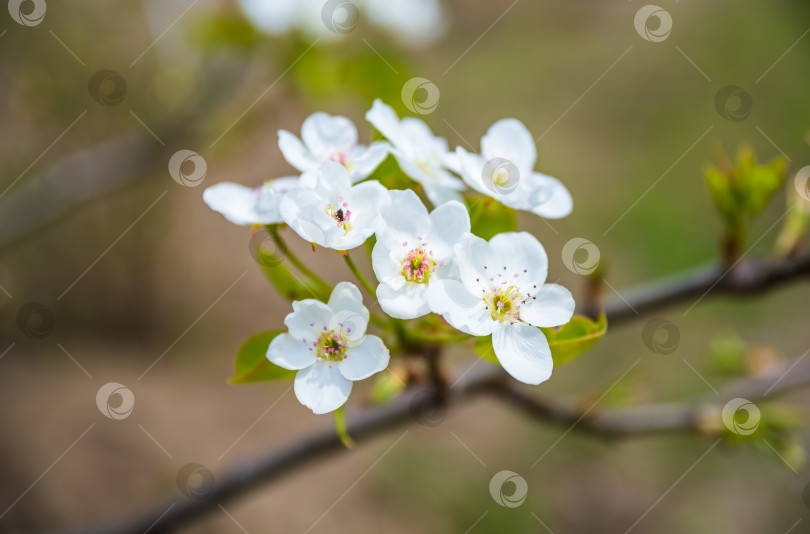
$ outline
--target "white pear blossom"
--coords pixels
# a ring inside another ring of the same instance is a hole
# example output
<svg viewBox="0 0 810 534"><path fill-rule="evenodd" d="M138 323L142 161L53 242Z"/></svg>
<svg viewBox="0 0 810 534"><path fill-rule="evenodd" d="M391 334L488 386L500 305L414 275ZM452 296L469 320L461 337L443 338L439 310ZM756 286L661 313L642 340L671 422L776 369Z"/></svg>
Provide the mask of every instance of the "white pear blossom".
<svg viewBox="0 0 810 534"><path fill-rule="evenodd" d="M462 178L472 188L481 193L492 197L502 203L516 209L529 211L547 218L562 218L572 211L572 199L569 193L559 180L534 171L537 155L533 137L523 124L517 119L504 119L493 124L481 140L481 155L471 154L460 147L456 149Z"/></svg>
<svg viewBox="0 0 810 534"><path fill-rule="evenodd" d="M372 23L390 32L405 43L416 44L430 43L442 35L447 27L447 18L439 0L413 0L393 2L389 0L348 0L328 2L324 0L239 0L239 5L252 24L268 34L277 35L297 30L309 37L331 40L350 32L358 23L358 16L364 16Z"/></svg>
<svg viewBox="0 0 810 534"><path fill-rule="evenodd" d="M348 173L342 165L327 160L313 173L306 173L301 176L302 187L292 191L282 197L279 210L283 221L304 239L318 245L337 250L348 250L362 245L376 230L381 211L385 208L389 200L388 190L377 181L368 181L352 186Z"/></svg>
<svg viewBox="0 0 810 534"><path fill-rule="evenodd" d="M391 201L390 208L383 211L380 226L376 234L377 241L372 252L372 265L376 276L380 282L376 294L382 309L390 316L401 319L412 319L431 312L426 294L437 280L452 274L455 245L470 231L470 217L464 205L454 200L441 205L430 214L413 190L389 191Z"/></svg>
<svg viewBox="0 0 810 534"><path fill-rule="evenodd" d="M469 233L455 249L460 281L451 279L437 280L429 295L430 306L453 326L463 332L477 336L492 335L492 343L496 357L506 371L519 381L530 384L538 384L548 379L552 372L553 362L548 342L539 327L552 327L567 323L573 315L575 304L571 293L564 287L554 284L544 284L547 274L547 256L541 244L530 233L499 233L488 242Z"/></svg>
<svg viewBox="0 0 810 534"><path fill-rule="evenodd" d="M299 177L283 177L252 188L229 182L223 182L207 188L203 194L203 199L210 208L222 214L229 221L238 225L265 224L273 224L282 222L279 210L279 202L284 195L300 186Z"/></svg>
<svg viewBox="0 0 810 534"><path fill-rule="evenodd" d="M356 286L348 282L341 282L334 288L327 304L313 299L292 302L293 312L286 316L284 322L289 332L273 338L266 355L271 362L286 369L298 371L294 383L294 389L297 399L316 414L328 413L342 406L348 398L354 381L361 380L385 369L389 361L389 351L379 337L365 334L370 314L362 302L362 295Z"/></svg>
<svg viewBox="0 0 810 534"><path fill-rule="evenodd" d="M316 112L308 117L302 125L301 139L286 130L279 130L279 146L286 160L301 172L313 172L325 161L333 161L341 164L346 168L353 184L366 178L375 170L388 154L388 143L376 142L367 147L358 144L356 126L348 119L341 116L332 116L322 112Z"/></svg>
<svg viewBox="0 0 810 534"><path fill-rule="evenodd" d="M435 136L430 129L422 120L414 118L399 119L392 108L377 99L366 115L366 119L393 144L391 153L395 156L403 172L422 185L430 201L436 206L452 200L462 201L458 191L465 190L464 183L447 170L454 167L455 155L449 152L446 140Z"/></svg>

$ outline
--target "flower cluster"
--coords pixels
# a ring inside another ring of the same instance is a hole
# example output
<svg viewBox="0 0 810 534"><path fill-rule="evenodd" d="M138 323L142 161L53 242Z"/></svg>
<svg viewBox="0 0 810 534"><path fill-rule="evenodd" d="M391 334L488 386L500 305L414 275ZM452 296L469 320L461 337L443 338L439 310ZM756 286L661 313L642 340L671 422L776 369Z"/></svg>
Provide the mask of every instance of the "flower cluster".
<svg viewBox="0 0 810 534"><path fill-rule="evenodd" d="M276 179L254 188L221 182L205 191L204 202L237 225L286 224L308 243L346 253L376 236L370 257L378 284L374 292L380 308L394 320L408 320L436 313L455 329L472 336L492 336L493 352L504 369L519 381L536 385L550 378L553 365L549 344L541 328L566 324L574 313L574 300L568 290L556 284L546 284L548 259L542 244L526 232L503 232L486 241L472 233L470 214L463 198L471 190L488 196L509 207L550 218L563 217L573 209L570 194L557 179L535 172L536 152L533 137L518 119L497 121L481 140L481 152L474 155L461 148L453 150L419 118L399 118L392 108L377 99L365 117L386 140L363 145L358 143L357 129L348 119L317 112L304 121L300 138L285 130L279 131L279 146L286 160L302 174ZM390 353L380 337L365 334L370 317L357 287L347 281L336 285L327 303L312 299L296 301L284 322L289 332L273 338L266 355L272 364L297 372L294 389L299 401L317 413L333 412L347 400L353 383L387 368ZM415 187L390 191L372 176L389 154ZM361 275L360 282L373 290Z"/></svg>

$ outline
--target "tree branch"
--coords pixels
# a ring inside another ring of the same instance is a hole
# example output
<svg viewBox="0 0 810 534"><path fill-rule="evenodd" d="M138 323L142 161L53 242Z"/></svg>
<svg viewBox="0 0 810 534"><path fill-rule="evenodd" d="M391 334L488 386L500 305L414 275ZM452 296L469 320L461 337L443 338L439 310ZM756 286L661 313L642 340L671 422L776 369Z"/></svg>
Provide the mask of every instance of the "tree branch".
<svg viewBox="0 0 810 534"><path fill-rule="evenodd" d="M749 379L736 384L717 395L683 403L662 404L625 409L614 409L602 410L597 407L584 411L576 405L529 395L507 382L495 382L482 386L496 397L520 409L535 419L578 429L601 438L622 438L674 432L703 432L722 430L719 425L713 428L706 428L706 422L716 423L720 421L719 414L725 404L735 398L744 398L753 402L769 397L773 398L810 383L810 360L804 361L800 358L786 363L766 375Z"/></svg>
<svg viewBox="0 0 810 534"><path fill-rule="evenodd" d="M572 405L535 399L514 388L500 368L490 367L476 373L471 372L447 392L446 401L452 406L472 396L484 393L495 394L540 420L565 425L577 425L581 429L606 438L690 430L694 430L706 401L681 405L671 404L620 410L598 410L592 413L584 413ZM172 532L216 508L247 493L258 485L277 479L298 468L345 449L334 430L329 429L296 442L246 468L220 475L212 489L197 500L185 500L171 507L168 502L137 518L116 524L61 532L93 534L141 534L148 529L151 534L163 534ZM610 323L614 326L689 298L721 294L743 295L761 292L810 274L810 253L797 259L774 262L752 261L739 265L727 274L717 268L702 268L626 292L627 299L609 303L605 309ZM431 389L418 388L404 394L390 405L352 418L347 431L358 442L412 421L414 404L420 397L433 394ZM810 360L779 373L746 381L723 393L719 398L709 399L712 404L736 397L760 399L769 394L782 393L810 382Z"/></svg>

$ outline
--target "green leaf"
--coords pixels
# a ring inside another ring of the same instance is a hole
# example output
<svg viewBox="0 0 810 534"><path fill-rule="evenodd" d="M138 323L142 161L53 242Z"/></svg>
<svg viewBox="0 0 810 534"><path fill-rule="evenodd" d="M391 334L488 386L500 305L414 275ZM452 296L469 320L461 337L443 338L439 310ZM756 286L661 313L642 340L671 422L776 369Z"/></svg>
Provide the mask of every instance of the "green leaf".
<svg viewBox="0 0 810 534"><path fill-rule="evenodd" d="M492 335L489 336L479 337L475 339L474 352L484 359L496 365L500 365L494 353L492 342Z"/></svg>
<svg viewBox="0 0 810 534"><path fill-rule="evenodd" d="M240 348L236 355L234 374L227 382L234 385L276 380L288 380L295 377L296 371L287 370L272 363L266 357L267 351L271 341L278 335L283 335L282 331L274 330L259 333L249 338Z"/></svg>
<svg viewBox="0 0 810 534"><path fill-rule="evenodd" d="M488 240L500 233L505 232L514 232L517 228L517 214L514 210L488 197L472 197L467 199L468 208L470 212L471 226L471 232L483 239Z"/></svg>
<svg viewBox="0 0 810 534"><path fill-rule="evenodd" d="M713 166L709 166L704 171L705 180L715 204L722 217L731 223L737 215L737 205L735 197L731 189L729 179L720 170Z"/></svg>
<svg viewBox="0 0 810 534"><path fill-rule="evenodd" d="M596 321L584 316L574 316L570 322L558 328L542 328L550 346L555 367L574 359L588 350L598 342L605 334L607 330L607 319L603 312Z"/></svg>
<svg viewBox="0 0 810 534"><path fill-rule="evenodd" d="M588 350L602 338L607 330L607 321L603 312L596 322L584 316L574 316L569 323L558 328L541 328L549 343L555 367L563 364L576 358ZM495 364L500 365L493 351L491 336L475 338L474 352L484 359Z"/></svg>
<svg viewBox="0 0 810 534"><path fill-rule="evenodd" d="M369 399L372 404L376 406L384 405L394 400L401 394L405 387L404 379L396 375L396 369L389 368L388 372L382 373L375 379L371 387L369 395Z"/></svg>
<svg viewBox="0 0 810 534"><path fill-rule="evenodd" d="M341 406L334 411L334 418L336 431L340 440L345 447L349 449L353 448L355 443L348 433L347 423L345 417L344 406Z"/></svg>

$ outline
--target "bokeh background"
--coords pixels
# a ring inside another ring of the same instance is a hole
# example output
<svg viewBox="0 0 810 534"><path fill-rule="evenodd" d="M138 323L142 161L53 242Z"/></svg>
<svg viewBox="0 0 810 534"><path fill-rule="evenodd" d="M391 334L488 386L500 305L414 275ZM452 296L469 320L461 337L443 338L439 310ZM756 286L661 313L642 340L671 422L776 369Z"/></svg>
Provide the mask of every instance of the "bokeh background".
<svg viewBox="0 0 810 534"><path fill-rule="evenodd" d="M810 161L807 132L810 127L810 8L802 1L657 2L673 16L673 32L660 43L643 40L633 26L640 1L442 0L440 23L399 6L391 23L364 15L356 27L340 36L323 29L319 5L303 29L270 33L230 0L50 1L42 23L27 27L0 13L0 162L0 530L13 531L77 525L131 515L178 493L176 477L182 466L195 461L216 472L234 468L333 422L298 405L288 383L228 386L235 351L248 336L279 325L289 307L272 289L249 252L250 229L231 225L201 202L204 187L224 180L252 184L294 173L276 147L278 128L298 132L304 117L317 110L352 118L366 143L373 132L362 116L377 96L405 112L400 89L414 75L430 79L441 91L439 106L423 118L453 145L478 147L480 136L498 118L519 117L538 138L538 170L562 179L576 200L573 214L557 222L521 215L521 226L537 235L549 251L551 276L582 296L585 278L565 268L560 252L567 241L580 236L598 245L608 283L620 293L630 286L718 259L722 225L703 183L702 170L715 150L749 143L764 161L783 153L791 162L790 176ZM710 438L672 436L604 443L572 431L530 470L566 429L538 424L490 400L481 399L451 411L438 427L414 426L333 508L328 509L403 433L396 430L253 493L183 532L304 532L328 510L311 532L563 532L749 533L803 531L810 517L801 493L808 480L799 449L809 436L802 432L782 450L792 468L767 449L722 444L679 479L713 444ZM740 377L719 373L712 347L730 340L748 346L746 358L796 358L808 349L806 305L810 287L795 285L746 301L708 298L687 313L688 304L661 312L680 332L675 352L654 354L641 339L646 318L612 330L591 352L560 368L537 392L590 402L640 360L601 403L620 406L684 400L713 393L690 364L716 389ZM489 479L504 468L517 472L529 482L528 500L515 509L498 506L489 495ZM135 395L135 410L124 421L105 418L95 405L96 392L106 382L124 383ZM207 162L206 178L197 188L174 182L166 165L179 149L196 150ZM294 248L331 282L351 278L343 262L327 249L314 253L290 233ZM751 230L752 256L767 253L778 230L770 228L785 210L781 193ZM714 97L727 84L742 87L754 104L744 120L726 120ZM27 336L17 318L27 302L43 306L31 316ZM350 399L349 414L365 409L366 383ZM477 358L471 352L453 360L456 375ZM103 85L91 80L103 68L112 71Z"/></svg>

